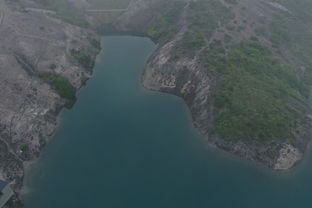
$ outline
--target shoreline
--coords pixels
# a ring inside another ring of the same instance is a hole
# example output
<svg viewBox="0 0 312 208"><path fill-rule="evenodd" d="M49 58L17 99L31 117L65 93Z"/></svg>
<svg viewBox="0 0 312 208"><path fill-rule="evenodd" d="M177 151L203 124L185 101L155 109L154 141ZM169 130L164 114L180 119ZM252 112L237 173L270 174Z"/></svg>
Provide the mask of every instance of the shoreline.
<svg viewBox="0 0 312 208"><path fill-rule="evenodd" d="M242 164L245 166L250 167L266 175L271 177L286 178L290 178L295 177L303 171L307 164L306 163L312 153L311 144L309 144L304 156L302 160L290 169L284 170L275 170L264 165L256 161L251 161L245 158L236 155L219 148L213 143L209 142L205 136L201 134L198 128L196 128L194 122L191 110L184 100L183 98L174 94L166 92L150 90L146 88L141 85L142 92L149 94L163 94L166 96L171 96L173 97L183 104L185 112L188 116L189 121L189 127L199 138L200 142L204 147L205 151L209 151L214 153L218 155L218 157L222 158Z"/></svg>
<svg viewBox="0 0 312 208"><path fill-rule="evenodd" d="M243 170L252 170L251 173L255 173L258 172L260 176L264 176L279 181L290 179L297 176L297 172L293 173L293 172L289 173L272 171L273 170L268 169L246 160L243 160L227 152L221 151L217 148L210 148L213 146L207 144L203 138L198 132L198 130L194 127L190 109L189 108L181 97L167 93L157 91L149 90L144 87L143 88L139 78L139 89L142 93L147 94L158 94L158 95L174 97L174 102L178 102L178 103L183 105L183 110L187 115L187 119L192 119L187 121L187 125L190 130L198 135L198 141L193 142L200 148L199 156L205 156L205 154L201 154L208 152L218 156L215 158L220 159L221 163L224 158L230 163L234 162L237 164L233 164L233 167L237 166L239 168L243 167ZM203 162L207 162L206 158ZM142 72L138 75L141 76ZM202 151L203 148L205 152ZM27 192L27 186L26 189ZM96 72L95 75L96 77Z"/></svg>
<svg viewBox="0 0 312 208"><path fill-rule="evenodd" d="M77 102L80 91L84 88L87 87L87 82L91 79L93 78L94 74L95 66L94 66L91 71L91 76L87 79L85 84L80 86L76 92L76 99L74 103L68 108L66 105L66 104L62 106L55 116L56 120L56 124L52 134L47 140L46 144L41 148L38 156L31 160L23 162L24 173L24 177L21 191L23 191L23 189L25 186L26 181L25 179L29 173L30 169L40 160L43 149L46 148L46 147L51 141L56 136L57 132L62 124L62 115L64 112L65 111L69 111L73 108L74 108L75 103ZM102 52L103 48L100 48L100 49L94 60L94 62L95 64L98 57L98 55Z"/></svg>
<svg viewBox="0 0 312 208"><path fill-rule="evenodd" d="M304 170L305 164L312 152L311 142L309 142L305 152L304 151L303 159L297 162L295 165L288 169L282 170L277 170L269 167L257 161L251 161L246 158L237 155L220 148L216 146L213 142L209 142L207 136L203 134L201 134L200 129L196 127L192 112L186 101L180 96L170 92L159 90L149 89L149 87L144 86L144 72L146 68L144 68L140 73L140 90L145 93L163 94L175 97L178 101L183 103L186 112L190 120L190 128L199 136L202 143L205 148L210 150L222 157L226 158L232 161L238 162L253 168L269 176L282 178L287 177L294 177L299 174ZM156 52L158 48L158 44L155 44L156 47L154 51L151 53L146 61L146 65L148 62L150 57Z"/></svg>

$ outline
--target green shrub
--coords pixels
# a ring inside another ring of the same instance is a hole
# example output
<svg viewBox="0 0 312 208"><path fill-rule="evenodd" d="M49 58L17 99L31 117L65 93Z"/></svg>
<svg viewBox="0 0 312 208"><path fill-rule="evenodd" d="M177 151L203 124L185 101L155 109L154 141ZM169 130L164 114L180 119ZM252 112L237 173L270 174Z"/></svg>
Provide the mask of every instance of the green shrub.
<svg viewBox="0 0 312 208"><path fill-rule="evenodd" d="M88 55L81 51L80 50L72 49L71 52L71 54L78 62L80 64L85 68L89 70L93 70L92 69L94 65L94 62L90 55Z"/></svg>
<svg viewBox="0 0 312 208"><path fill-rule="evenodd" d="M305 86L297 80L295 71L288 66L282 64L271 56L273 55L266 49L254 42L239 45L231 49L228 57L226 58L215 50L207 51L203 57L207 64L207 68L212 72L217 75L217 83L214 96L215 116L215 124L212 131L223 139L236 140L249 140L254 139L261 143L270 140L283 140L294 141L296 137L297 120L302 116L306 109L307 99L304 95Z"/></svg>
<svg viewBox="0 0 312 208"><path fill-rule="evenodd" d="M225 34L224 39L225 44L226 43L230 43L232 40L232 36L228 35L230 34Z"/></svg>
<svg viewBox="0 0 312 208"><path fill-rule="evenodd" d="M51 87L62 97L71 100L75 99L76 90L73 86L67 79L56 74L45 72L40 72L39 75L40 78L47 83L51 85Z"/></svg>
<svg viewBox="0 0 312 208"><path fill-rule="evenodd" d="M157 41L161 38L168 39L174 35L178 30L178 26L177 24L178 18L185 4L181 2L175 2L174 5L171 5L169 10L165 12L165 14L160 17L156 23L149 29L147 33L150 38Z"/></svg>
<svg viewBox="0 0 312 208"><path fill-rule="evenodd" d="M193 57L198 49L200 49L206 46L206 42L205 38L202 33L198 32L196 33L189 31L187 32L186 32L180 42L175 48L174 57L173 55L172 60L176 59L181 56L189 57Z"/></svg>
<svg viewBox="0 0 312 208"><path fill-rule="evenodd" d="M101 49L101 45L100 41L97 40L93 38L90 38L89 41L93 47L97 49Z"/></svg>

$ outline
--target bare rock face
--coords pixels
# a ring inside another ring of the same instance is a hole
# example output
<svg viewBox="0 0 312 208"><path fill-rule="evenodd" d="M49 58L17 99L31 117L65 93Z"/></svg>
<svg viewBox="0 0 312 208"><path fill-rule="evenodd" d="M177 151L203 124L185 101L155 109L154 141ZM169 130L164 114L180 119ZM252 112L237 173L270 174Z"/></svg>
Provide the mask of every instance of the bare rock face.
<svg viewBox="0 0 312 208"><path fill-rule="evenodd" d="M62 98L50 83L45 82L40 75L45 74L52 74L67 80L77 90L81 87L85 80L91 76L91 72L90 68L86 69L72 54L72 49L81 51L94 60L99 50L92 45L92 41L99 41L99 37L91 31L73 26L51 17L48 13L36 10L28 10L23 6L23 0L18 3L14 1L6 1L0 0L0 93L1 97L0 102L0 146L1 150L0 167L0 178L11 181L13 186L17 192L20 190L24 174L23 165L24 161L28 161L37 157L41 148L49 139L54 133L57 123L56 117L62 108L69 100ZM35 2L25 1L25 5L36 6Z"/></svg>
<svg viewBox="0 0 312 208"><path fill-rule="evenodd" d="M147 64L142 77L142 83L145 88L152 90L165 92L177 95L185 100L192 112L194 124L200 131L204 135L208 135L207 127L210 126L211 120L211 99L209 99L211 95L211 84L214 80L205 73L204 73L203 68L198 62L196 57L192 59L188 58L185 58L173 61L173 54L172 52L173 48L180 38L179 34L174 39L158 49L150 58Z"/></svg>
<svg viewBox="0 0 312 208"><path fill-rule="evenodd" d="M289 144L284 144L282 148L281 148L279 152L279 156L274 167L275 170L287 170L294 166L297 162L301 160L303 156L299 149L296 148Z"/></svg>

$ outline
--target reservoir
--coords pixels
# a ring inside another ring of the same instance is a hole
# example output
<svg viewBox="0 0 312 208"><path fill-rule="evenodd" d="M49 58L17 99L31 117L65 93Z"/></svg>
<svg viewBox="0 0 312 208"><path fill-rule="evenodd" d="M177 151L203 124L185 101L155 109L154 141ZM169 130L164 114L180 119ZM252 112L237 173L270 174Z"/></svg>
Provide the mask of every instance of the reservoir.
<svg viewBox="0 0 312 208"><path fill-rule="evenodd" d="M73 108L62 112L60 126L55 136L43 151L40 158L27 174L25 187L23 191L23 199L26 208L295 208L312 208L312 159L309 155L301 166L289 173L274 173L252 164L234 158L208 147L192 126L190 113L182 100L174 96L143 90L140 85L141 74L147 59L156 46L147 38L124 36L122 37L103 37L102 50L97 59L93 77L79 93L77 102Z"/></svg>

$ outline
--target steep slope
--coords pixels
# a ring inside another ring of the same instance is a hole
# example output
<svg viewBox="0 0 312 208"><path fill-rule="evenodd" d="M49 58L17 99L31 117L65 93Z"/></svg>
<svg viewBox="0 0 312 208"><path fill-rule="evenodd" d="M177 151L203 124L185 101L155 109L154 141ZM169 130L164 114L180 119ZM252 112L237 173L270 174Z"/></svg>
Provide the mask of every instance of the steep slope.
<svg viewBox="0 0 312 208"><path fill-rule="evenodd" d="M91 31L70 25L49 16L51 11L40 10L37 4L31 1L4 1L0 0L0 83L1 87L0 112L0 178L11 182L12 187L18 194L23 182L25 162L31 161L37 157L41 149L53 134L57 124L57 116L63 107L72 105L75 99L75 93L91 75L92 71L93 61L99 50L99 37ZM17 196L10 205L15 208L19 202Z"/></svg>
<svg viewBox="0 0 312 208"><path fill-rule="evenodd" d="M186 101L192 113L195 125L211 145L249 160L258 162L273 169L282 170L289 169L302 159L311 135L311 111L310 107L311 63L311 13L312 3L307 1L284 0L286 1L226 0L170 1L154 0L144 1L138 0L131 3L128 11L121 16L116 23L117 29L125 31L138 31L146 34L158 43L158 48L149 60L142 78L143 85L149 89L171 93L181 97Z"/></svg>

